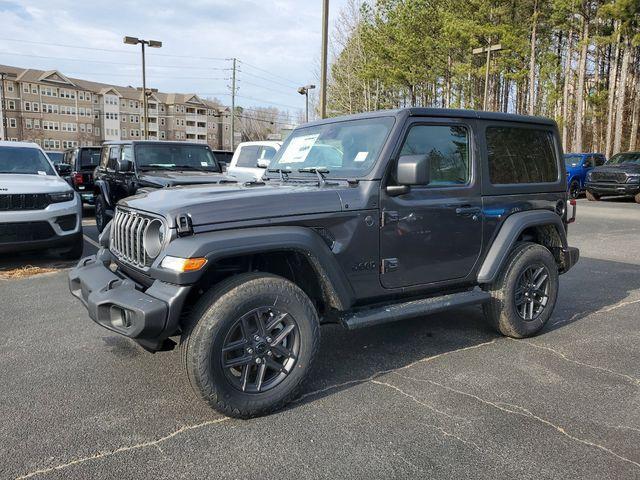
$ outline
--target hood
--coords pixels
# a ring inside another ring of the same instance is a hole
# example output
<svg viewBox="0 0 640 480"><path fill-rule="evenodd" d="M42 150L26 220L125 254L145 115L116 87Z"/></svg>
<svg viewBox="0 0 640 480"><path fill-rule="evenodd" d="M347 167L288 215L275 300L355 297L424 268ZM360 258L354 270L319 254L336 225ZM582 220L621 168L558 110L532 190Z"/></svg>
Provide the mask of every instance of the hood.
<svg viewBox="0 0 640 480"><path fill-rule="evenodd" d="M0 174L0 194L24 194L47 193L62 192L72 190L67 182L61 178L55 175L21 174Z"/></svg>
<svg viewBox="0 0 640 480"><path fill-rule="evenodd" d="M194 227L228 222L256 220L257 219L343 211L340 192L348 187L336 185L319 187L314 183L308 183L277 183L265 185L248 186L239 184L201 185L166 188L143 193L121 201L119 205L158 214L165 216L173 227L177 215L190 214Z"/></svg>
<svg viewBox="0 0 640 480"><path fill-rule="evenodd" d="M614 173L640 173L640 165L636 164L632 164L628 164L612 165L603 165L595 168L591 170L591 172Z"/></svg>
<svg viewBox="0 0 640 480"><path fill-rule="evenodd" d="M214 184L219 183L224 180L229 181L234 181L234 179L220 173L195 171L190 171L178 170L174 171L166 170L153 170L141 172L138 176L141 186L148 186L165 187L181 185L208 184Z"/></svg>

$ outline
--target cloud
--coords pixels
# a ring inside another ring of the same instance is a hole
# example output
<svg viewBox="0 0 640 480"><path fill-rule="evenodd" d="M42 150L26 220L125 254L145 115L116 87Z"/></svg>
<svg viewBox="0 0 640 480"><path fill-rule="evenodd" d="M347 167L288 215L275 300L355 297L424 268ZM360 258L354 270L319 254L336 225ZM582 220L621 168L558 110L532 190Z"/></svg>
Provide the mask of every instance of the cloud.
<svg viewBox="0 0 640 480"><path fill-rule="evenodd" d="M269 105L291 110L304 108L304 100L296 91L296 86L315 81L315 73L320 47L322 2L317 0L192 0L185 2L162 0L125 1L115 0L109 2L62 0L20 0L20 3L0 0L3 28L0 34L0 63L24 67L48 69L56 68L72 76L121 85L136 85L140 83L139 48L122 44L122 37L126 35L163 40L163 49L149 49L147 78L150 85L163 91L192 92L217 95L224 103L229 103L230 57L239 57L239 103L244 106ZM332 17L343 5L346 0L331 0ZM83 48L66 48L58 45L71 45Z"/></svg>

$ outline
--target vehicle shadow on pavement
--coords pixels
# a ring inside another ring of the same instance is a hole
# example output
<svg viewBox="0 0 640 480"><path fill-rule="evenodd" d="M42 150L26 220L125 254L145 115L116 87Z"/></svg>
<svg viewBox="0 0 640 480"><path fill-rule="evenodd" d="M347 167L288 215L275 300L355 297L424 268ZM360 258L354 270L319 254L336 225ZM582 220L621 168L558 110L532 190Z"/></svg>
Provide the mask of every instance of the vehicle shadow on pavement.
<svg viewBox="0 0 640 480"><path fill-rule="evenodd" d="M488 326L480 307L468 307L438 314L410 319L361 330L347 331L337 325L323 326L321 348L309 381L300 398L290 408L322 398L368 381L387 372L405 368L418 362L479 346L502 337ZM640 300L640 266L631 264L587 258L582 258L572 270L561 277L558 303L554 313L540 335L565 327L590 315L609 311L627 300L630 294L636 291Z"/></svg>

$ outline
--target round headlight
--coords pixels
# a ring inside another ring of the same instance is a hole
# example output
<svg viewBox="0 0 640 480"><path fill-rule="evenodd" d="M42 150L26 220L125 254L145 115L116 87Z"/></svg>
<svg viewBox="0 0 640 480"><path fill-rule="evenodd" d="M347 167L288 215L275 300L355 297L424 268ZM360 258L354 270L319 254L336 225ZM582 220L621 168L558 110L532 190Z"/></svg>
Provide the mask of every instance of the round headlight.
<svg viewBox="0 0 640 480"><path fill-rule="evenodd" d="M146 254L151 258L156 258L161 252L166 233L164 224L160 220L156 219L149 223L145 230L143 237L143 244Z"/></svg>

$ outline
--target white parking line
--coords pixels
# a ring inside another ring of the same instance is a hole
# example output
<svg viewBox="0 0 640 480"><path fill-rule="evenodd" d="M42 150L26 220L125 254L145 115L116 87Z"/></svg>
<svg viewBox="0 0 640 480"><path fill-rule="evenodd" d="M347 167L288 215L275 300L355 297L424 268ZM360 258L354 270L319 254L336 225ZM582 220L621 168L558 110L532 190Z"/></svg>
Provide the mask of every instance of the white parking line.
<svg viewBox="0 0 640 480"><path fill-rule="evenodd" d="M100 245L95 241L86 235L83 235L83 236L85 240L86 241L92 245L98 248L100 248Z"/></svg>

